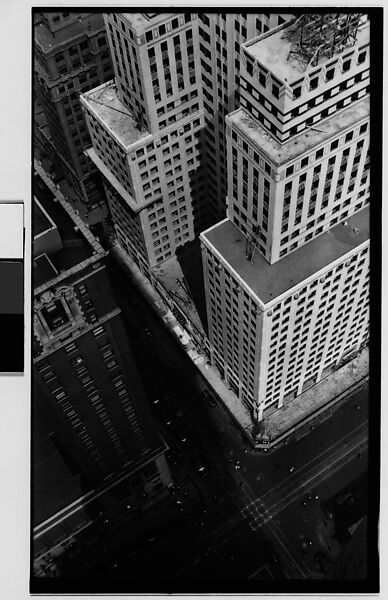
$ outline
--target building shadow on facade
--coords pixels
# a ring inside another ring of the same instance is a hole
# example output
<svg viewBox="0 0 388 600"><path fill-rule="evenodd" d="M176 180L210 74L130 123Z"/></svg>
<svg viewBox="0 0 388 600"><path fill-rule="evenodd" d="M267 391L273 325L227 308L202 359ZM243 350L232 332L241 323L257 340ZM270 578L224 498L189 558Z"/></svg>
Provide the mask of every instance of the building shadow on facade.
<svg viewBox="0 0 388 600"><path fill-rule="evenodd" d="M200 243L198 239L193 242L178 250L176 256L183 274L188 289L187 290L194 304L197 311L203 327L207 334L207 325L206 306L204 286L201 253Z"/></svg>

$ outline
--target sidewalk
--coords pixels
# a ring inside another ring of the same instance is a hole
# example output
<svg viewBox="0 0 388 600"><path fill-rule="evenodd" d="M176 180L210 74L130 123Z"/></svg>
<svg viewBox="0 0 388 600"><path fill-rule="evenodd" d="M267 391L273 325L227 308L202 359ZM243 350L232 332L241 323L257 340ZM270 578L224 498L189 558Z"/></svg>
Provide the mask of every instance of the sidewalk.
<svg viewBox="0 0 388 600"><path fill-rule="evenodd" d="M282 440L336 403L347 396L368 378L369 370L369 348L364 348L358 356L333 372L299 396L285 405L282 409L278 410L262 421L260 434L256 438L258 442L257 447L271 447Z"/></svg>
<svg viewBox="0 0 388 600"><path fill-rule="evenodd" d="M147 300L168 328L178 340L201 374L206 388L206 383L224 403L239 427L243 429L251 442L250 430L252 423L251 417L249 411L241 403L233 392L227 387L218 374L216 369L210 365L206 356L198 351L197 346L192 339L189 332L184 329L179 323L161 297L154 289L148 280L132 262L127 257L118 244L112 247L112 253L120 263L126 266L131 278L141 290Z"/></svg>
<svg viewBox="0 0 388 600"><path fill-rule="evenodd" d="M369 352L367 347L354 359L330 374L296 398L287 403L282 409L277 410L262 421L259 427L259 433L253 430L258 430L258 426L253 424L250 413L234 394L221 379L216 369L209 363L207 358L198 348L191 335L177 320L167 304L155 290L147 279L125 254L117 243L112 247L112 253L121 264L125 265L130 277L142 291L144 296L169 329L177 339L198 370L203 379L204 387L209 386L221 400L232 418L253 447L260 449L269 449L287 437L293 432L348 395L351 391L367 379L369 370Z"/></svg>

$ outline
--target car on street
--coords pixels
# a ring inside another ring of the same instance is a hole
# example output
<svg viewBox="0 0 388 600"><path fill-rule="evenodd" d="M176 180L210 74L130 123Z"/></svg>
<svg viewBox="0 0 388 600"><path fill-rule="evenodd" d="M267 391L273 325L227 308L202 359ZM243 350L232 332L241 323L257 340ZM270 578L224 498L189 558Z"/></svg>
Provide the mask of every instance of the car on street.
<svg viewBox="0 0 388 600"><path fill-rule="evenodd" d="M352 493L351 492L347 492L337 497L335 501L336 505L340 507L344 505L349 505L354 503L355 499Z"/></svg>
<svg viewBox="0 0 388 600"><path fill-rule="evenodd" d="M204 465L202 465L197 469L200 476L203 477L207 477L208 473L207 467Z"/></svg>
<svg viewBox="0 0 388 600"><path fill-rule="evenodd" d="M211 394L206 390L205 389L202 393L202 397L205 398L208 403L211 407L215 407L217 406L217 402L216 402Z"/></svg>

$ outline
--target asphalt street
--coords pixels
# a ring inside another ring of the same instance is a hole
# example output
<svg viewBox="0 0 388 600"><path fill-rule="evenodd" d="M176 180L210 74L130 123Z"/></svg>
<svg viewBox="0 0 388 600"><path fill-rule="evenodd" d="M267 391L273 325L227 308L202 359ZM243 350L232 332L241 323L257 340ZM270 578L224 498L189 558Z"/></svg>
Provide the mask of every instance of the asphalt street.
<svg viewBox="0 0 388 600"><path fill-rule="evenodd" d="M110 271L126 324L136 342L136 355L155 416L159 421L161 430L171 448L173 474L185 483L188 475L202 502L207 506L216 497L217 516L222 515L219 525L213 513L196 532L191 545L195 550L194 560L182 570L189 578L192 568L197 577L225 576L225 565L228 561L227 576L249 578L265 564L275 578L301 579L318 577L322 570L315 557L316 552L322 550L322 533L318 525L325 519L322 503L367 469L367 443L368 391L366 386L304 429L302 437L295 436L280 447L268 452L251 450L231 418L216 399L216 406L211 406L201 393L204 386L191 362L136 289L122 277L121 268L113 264ZM249 538L238 551L242 534ZM312 497L304 506L305 497Z"/></svg>

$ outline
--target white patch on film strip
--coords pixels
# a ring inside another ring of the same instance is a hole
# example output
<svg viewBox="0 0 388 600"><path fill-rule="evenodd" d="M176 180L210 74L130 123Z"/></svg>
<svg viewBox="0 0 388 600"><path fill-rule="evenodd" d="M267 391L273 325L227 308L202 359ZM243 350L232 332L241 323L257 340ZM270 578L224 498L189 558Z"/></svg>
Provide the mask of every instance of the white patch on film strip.
<svg viewBox="0 0 388 600"><path fill-rule="evenodd" d="M0 201L0 259L23 259L24 224L24 207L22 202L16 202Z"/></svg>

